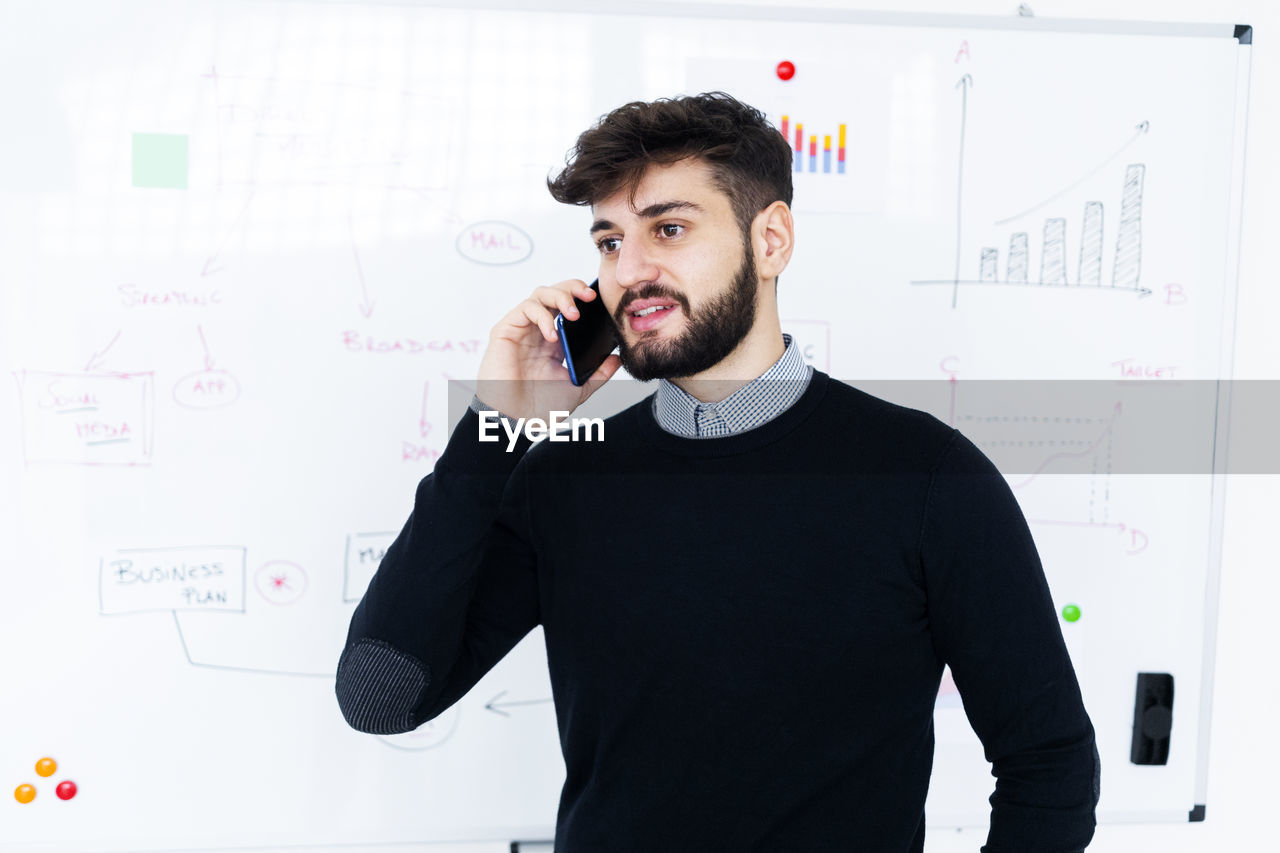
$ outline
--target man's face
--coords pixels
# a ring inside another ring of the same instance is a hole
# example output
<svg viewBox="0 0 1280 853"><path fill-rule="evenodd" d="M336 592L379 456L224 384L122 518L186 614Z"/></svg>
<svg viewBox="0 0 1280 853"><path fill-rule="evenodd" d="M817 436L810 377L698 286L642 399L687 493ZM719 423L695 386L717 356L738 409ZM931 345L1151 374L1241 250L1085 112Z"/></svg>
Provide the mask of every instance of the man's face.
<svg viewBox="0 0 1280 853"><path fill-rule="evenodd" d="M753 254L733 214L728 198L713 183L709 166L690 158L667 166L650 166L637 188L634 209L629 203L626 189L592 206L595 221L590 232L600 251L599 289L618 330L620 356L624 367L638 380L689 377L717 365L739 345L755 321L758 280Z"/></svg>

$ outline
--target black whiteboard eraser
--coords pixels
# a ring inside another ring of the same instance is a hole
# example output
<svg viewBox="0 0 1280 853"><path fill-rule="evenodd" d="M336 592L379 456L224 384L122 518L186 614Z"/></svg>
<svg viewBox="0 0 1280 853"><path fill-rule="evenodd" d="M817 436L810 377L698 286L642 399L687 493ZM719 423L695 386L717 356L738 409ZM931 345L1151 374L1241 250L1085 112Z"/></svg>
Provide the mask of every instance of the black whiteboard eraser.
<svg viewBox="0 0 1280 853"><path fill-rule="evenodd" d="M1137 678L1133 724L1133 734L1130 759L1132 763L1142 765L1167 765L1171 737L1174 688L1172 675L1167 673L1138 673Z"/></svg>

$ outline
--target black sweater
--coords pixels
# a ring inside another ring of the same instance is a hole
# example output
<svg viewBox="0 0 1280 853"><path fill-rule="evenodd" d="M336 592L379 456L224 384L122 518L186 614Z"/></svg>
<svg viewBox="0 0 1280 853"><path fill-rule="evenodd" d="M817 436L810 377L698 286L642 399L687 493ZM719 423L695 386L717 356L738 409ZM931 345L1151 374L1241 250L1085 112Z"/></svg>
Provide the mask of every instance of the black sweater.
<svg viewBox="0 0 1280 853"><path fill-rule="evenodd" d="M685 439L662 431L646 400L607 420L604 442L582 443L480 443L475 412L466 412L431 474L420 481L411 517L383 560L355 614L337 673L337 698L350 725L377 734L410 731L450 707L539 623L543 628L566 772L554 837L557 853L608 851L920 851L934 743L932 717L944 662L948 664L996 779L986 852L1081 851L1093 836L1100 769L1094 737L1033 540L1005 478L969 439L926 413L888 403L816 372L805 394L779 417L751 431L716 439Z"/></svg>

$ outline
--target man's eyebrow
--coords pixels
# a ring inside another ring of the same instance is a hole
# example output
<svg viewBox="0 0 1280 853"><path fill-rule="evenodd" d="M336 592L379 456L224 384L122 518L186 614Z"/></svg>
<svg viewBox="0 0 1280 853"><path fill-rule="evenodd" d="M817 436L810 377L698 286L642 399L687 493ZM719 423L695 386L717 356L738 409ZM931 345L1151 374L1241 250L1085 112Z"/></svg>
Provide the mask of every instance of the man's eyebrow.
<svg viewBox="0 0 1280 853"><path fill-rule="evenodd" d="M675 210L688 210L701 213L705 212L703 207L693 202L672 200L653 204L637 212L638 217L645 219L651 219L660 217ZM610 230L617 227L611 222L604 219L599 219L594 222L590 230L591 234L604 230Z"/></svg>

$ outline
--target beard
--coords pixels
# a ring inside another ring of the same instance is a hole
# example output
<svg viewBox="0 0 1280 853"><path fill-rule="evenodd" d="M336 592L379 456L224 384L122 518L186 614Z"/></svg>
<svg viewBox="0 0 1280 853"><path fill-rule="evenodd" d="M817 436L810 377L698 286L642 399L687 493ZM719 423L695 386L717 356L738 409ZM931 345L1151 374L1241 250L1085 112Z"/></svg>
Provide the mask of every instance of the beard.
<svg viewBox="0 0 1280 853"><path fill-rule="evenodd" d="M687 297L653 282L637 288L619 305L615 313L620 359L624 368L638 381L648 381L657 378L680 378L695 375L713 367L729 355L745 337L754 325L758 282L753 253L748 245L741 265L727 289L718 295L695 313L691 311ZM678 302L687 319L684 330L672 340L646 340L644 336L634 344L628 343L622 333L626 323L626 305L643 298L669 298Z"/></svg>

